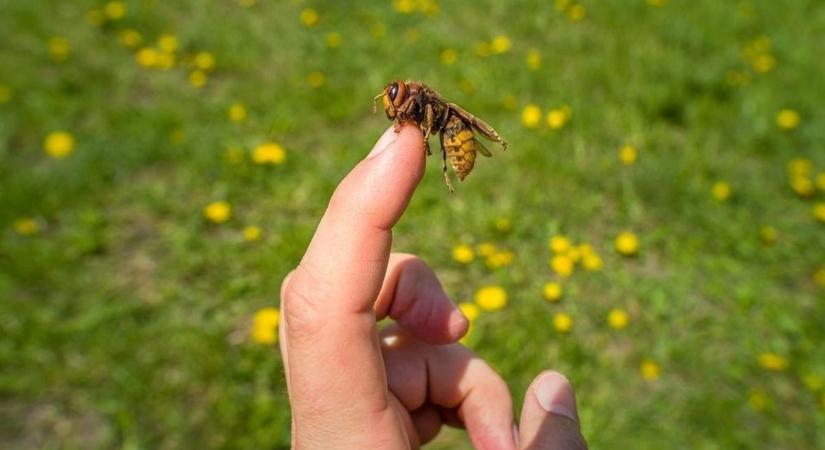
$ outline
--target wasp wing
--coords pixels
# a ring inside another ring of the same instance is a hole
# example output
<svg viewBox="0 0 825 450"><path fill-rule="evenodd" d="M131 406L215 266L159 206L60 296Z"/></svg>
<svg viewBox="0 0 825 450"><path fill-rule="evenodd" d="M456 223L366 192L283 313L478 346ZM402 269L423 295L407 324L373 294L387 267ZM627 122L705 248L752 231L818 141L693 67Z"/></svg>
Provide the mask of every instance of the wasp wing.
<svg viewBox="0 0 825 450"><path fill-rule="evenodd" d="M487 157L491 157L493 155L492 154L489 149L485 147L479 139L474 139L475 147L478 152Z"/></svg>
<svg viewBox="0 0 825 450"><path fill-rule="evenodd" d="M452 112L458 115L465 121L471 125L473 129L477 131L489 140L500 144L505 151L507 147L506 143L492 127L482 120L453 103L448 103L448 106Z"/></svg>

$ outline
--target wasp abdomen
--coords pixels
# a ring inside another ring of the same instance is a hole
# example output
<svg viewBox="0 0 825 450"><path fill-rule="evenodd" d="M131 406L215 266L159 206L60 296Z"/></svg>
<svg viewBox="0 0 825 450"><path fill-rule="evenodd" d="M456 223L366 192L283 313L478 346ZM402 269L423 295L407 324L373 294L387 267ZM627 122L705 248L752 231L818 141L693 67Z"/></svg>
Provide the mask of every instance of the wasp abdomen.
<svg viewBox="0 0 825 450"><path fill-rule="evenodd" d="M476 151L474 134L470 126L459 117L453 114L448 121L442 133L442 139L443 147L446 152L447 158L451 166L461 181L472 171L476 157Z"/></svg>

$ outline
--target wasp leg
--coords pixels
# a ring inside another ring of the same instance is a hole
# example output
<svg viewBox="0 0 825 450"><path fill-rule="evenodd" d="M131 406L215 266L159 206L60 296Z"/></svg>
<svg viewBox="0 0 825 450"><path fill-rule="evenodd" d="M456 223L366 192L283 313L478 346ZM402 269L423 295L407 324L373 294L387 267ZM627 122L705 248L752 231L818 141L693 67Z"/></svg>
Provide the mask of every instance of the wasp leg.
<svg viewBox="0 0 825 450"><path fill-rule="evenodd" d="M431 155L429 140L431 133L433 125L433 110L431 105L427 104L425 108L425 119L422 127L424 134L424 140L425 148L427 156Z"/></svg>
<svg viewBox="0 0 825 450"><path fill-rule="evenodd" d="M443 164L443 173L446 185L447 185L449 193L453 194L455 190L450 180L448 175L447 160L447 153L444 147L443 142L443 135L442 138L441 145L441 149Z"/></svg>

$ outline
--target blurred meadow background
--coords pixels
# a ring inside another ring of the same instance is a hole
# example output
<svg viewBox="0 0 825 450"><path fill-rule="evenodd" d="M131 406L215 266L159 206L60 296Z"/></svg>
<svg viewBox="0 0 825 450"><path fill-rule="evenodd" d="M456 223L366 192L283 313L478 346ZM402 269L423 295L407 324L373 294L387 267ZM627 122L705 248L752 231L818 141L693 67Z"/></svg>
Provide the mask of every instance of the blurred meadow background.
<svg viewBox="0 0 825 450"><path fill-rule="evenodd" d="M496 127L511 147L479 161L473 173L448 196L437 153L395 234L395 250L417 253L436 269L449 293L473 321L465 343L491 362L509 382L519 409L524 390L536 373L550 366L566 373L577 389L583 430L592 448L825 449L825 59L825 1L595 0L439 2L432 0L350 2L298 0L114 1L4 0L0 6L0 392L0 447L17 449L286 448L289 443L289 414L277 341L279 281L299 260L336 184L390 124L382 114L372 115L370 100L393 78L421 80ZM431 448L470 448L464 432L444 430Z"/></svg>

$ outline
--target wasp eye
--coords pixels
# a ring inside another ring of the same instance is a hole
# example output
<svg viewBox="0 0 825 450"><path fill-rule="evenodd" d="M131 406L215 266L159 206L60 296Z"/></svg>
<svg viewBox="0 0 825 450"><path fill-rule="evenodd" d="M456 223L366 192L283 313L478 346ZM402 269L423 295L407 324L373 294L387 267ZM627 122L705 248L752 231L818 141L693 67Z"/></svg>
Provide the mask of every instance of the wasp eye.
<svg viewBox="0 0 825 450"><path fill-rule="evenodd" d="M395 100L398 92L398 83L394 82L390 85L389 94L390 98L393 102Z"/></svg>

